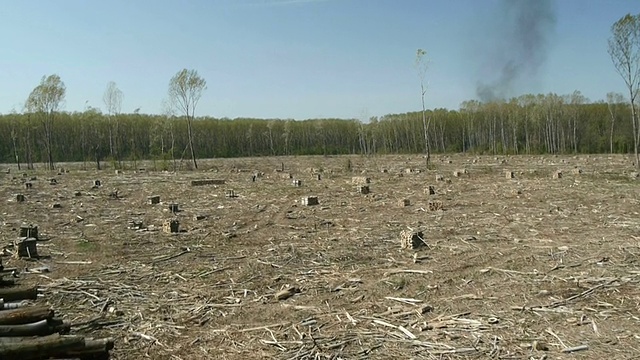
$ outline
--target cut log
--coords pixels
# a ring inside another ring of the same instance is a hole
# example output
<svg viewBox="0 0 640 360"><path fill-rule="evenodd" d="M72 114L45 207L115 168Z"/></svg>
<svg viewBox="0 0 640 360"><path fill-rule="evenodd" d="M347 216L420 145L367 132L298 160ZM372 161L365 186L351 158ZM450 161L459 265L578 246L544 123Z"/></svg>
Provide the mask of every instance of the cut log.
<svg viewBox="0 0 640 360"><path fill-rule="evenodd" d="M85 347L85 339L81 336L62 336L56 334L52 335L34 338L8 338L0 339L0 359L12 359L31 360L51 358L55 356L59 357L70 351L79 350Z"/></svg>
<svg viewBox="0 0 640 360"><path fill-rule="evenodd" d="M6 302L25 300L36 300L37 298L38 291L36 286L30 287L26 287L23 286L19 287L14 287L0 288L0 297Z"/></svg>
<svg viewBox="0 0 640 360"><path fill-rule="evenodd" d="M5 304L4 299L0 298L0 311L5 310L15 309L23 307L29 306L29 302L28 301L14 302L6 303Z"/></svg>
<svg viewBox="0 0 640 360"><path fill-rule="evenodd" d="M54 311L48 307L42 306L34 306L30 307L25 307L16 309L0 311L0 325L13 325L26 324L38 322L43 320L52 319L54 315Z"/></svg>
<svg viewBox="0 0 640 360"><path fill-rule="evenodd" d="M84 359L89 357L89 355L94 355L90 358L101 358L102 355L106 355L105 359L108 359L108 352L114 348L114 340L110 338L97 339L85 338L85 347L78 349L72 349L64 353L64 355L70 357L75 357Z"/></svg>
<svg viewBox="0 0 640 360"><path fill-rule="evenodd" d="M32 336L41 336L50 335L56 333L66 333L70 328L69 324L57 319L49 319L27 324L15 325L0 325L0 337Z"/></svg>

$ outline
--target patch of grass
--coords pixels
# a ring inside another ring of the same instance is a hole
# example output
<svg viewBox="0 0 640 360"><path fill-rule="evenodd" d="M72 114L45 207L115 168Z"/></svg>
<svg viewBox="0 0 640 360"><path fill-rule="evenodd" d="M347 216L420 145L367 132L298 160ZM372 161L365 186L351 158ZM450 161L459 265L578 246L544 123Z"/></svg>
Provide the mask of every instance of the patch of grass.
<svg viewBox="0 0 640 360"><path fill-rule="evenodd" d="M98 250L98 245L85 239L81 239L76 243L76 247L78 251L85 252L93 252Z"/></svg>

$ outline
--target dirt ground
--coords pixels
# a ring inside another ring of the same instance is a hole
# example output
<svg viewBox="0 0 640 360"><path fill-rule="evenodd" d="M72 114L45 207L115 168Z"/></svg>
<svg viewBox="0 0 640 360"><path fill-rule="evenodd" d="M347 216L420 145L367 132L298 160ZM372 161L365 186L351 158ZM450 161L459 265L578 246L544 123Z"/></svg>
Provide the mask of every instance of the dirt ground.
<svg viewBox="0 0 640 360"><path fill-rule="evenodd" d="M6 248L3 265L22 269L48 266L50 273L21 273L20 284L37 283L43 294L38 303L50 304L60 316L73 323L72 333L116 339L112 359L481 359L640 359L640 222L639 218L640 184L630 174L634 171L629 157L600 155L560 156L436 156L429 171L420 155L370 157L292 157L201 160L204 170L173 173L154 171L151 162L116 174L115 170L82 170L82 164L58 164L69 172L19 171L12 165L0 166L0 237L5 245L17 239L20 224L37 224L46 241L38 242L39 261L18 259ZM422 232L425 245L417 249L400 248L401 231ZM360 194L353 177L370 177L370 194ZM179 219L180 233L164 233L162 225L168 219ZM191 180L225 179L224 185L192 186ZM316 195L320 204L306 207L302 199ZM160 204L148 204L151 195L160 195ZM33 189L26 190L24 182L33 177ZM169 211L170 203L179 204L179 213ZM25 202L16 202L17 193L24 194ZM560 179L552 178L555 171L563 171ZM505 171L513 171L514 178L507 178ZM432 185L435 195L424 193ZM224 196L232 189L236 197ZM93 189L95 179L102 185Z"/></svg>

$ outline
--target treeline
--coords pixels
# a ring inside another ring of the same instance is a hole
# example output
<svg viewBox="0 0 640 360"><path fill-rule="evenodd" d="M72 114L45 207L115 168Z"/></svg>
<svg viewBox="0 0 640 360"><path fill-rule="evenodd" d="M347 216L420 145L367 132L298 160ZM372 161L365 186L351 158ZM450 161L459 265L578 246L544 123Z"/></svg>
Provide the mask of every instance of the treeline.
<svg viewBox="0 0 640 360"><path fill-rule="evenodd" d="M633 128L630 119L630 107L619 94L609 94L607 101L590 102L578 92L568 95L526 95L506 101L483 103L476 101L465 101L458 110L436 109L428 112L428 143L433 153L458 152L493 154L576 153L627 153L633 151ZM182 159L189 159L187 122L181 117L142 114L138 113L107 115L94 108L81 112L56 112L49 127L38 113L0 115L0 162L28 164L48 161L48 131L50 135L51 152L55 162L78 161L110 161L115 164L143 159L157 159L163 168L171 168ZM374 117L365 122L354 119L319 119L300 121L281 119L220 119L200 117L193 121L194 149L197 158L298 155L422 153L425 148L424 128L420 111Z"/></svg>

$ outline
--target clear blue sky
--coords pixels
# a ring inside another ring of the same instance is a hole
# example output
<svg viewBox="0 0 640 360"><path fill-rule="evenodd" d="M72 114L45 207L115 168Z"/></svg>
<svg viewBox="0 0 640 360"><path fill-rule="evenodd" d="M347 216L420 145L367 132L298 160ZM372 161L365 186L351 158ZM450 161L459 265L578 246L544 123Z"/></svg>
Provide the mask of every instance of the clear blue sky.
<svg viewBox="0 0 640 360"><path fill-rule="evenodd" d="M498 76L490 69L509 57L511 29L503 22L500 0L112 0L21 0L3 1L0 8L0 112L21 111L24 101L43 75L58 74L67 86L65 111L82 111L86 105L104 109L102 97L108 81L115 81L124 94L123 113L139 108L144 113L161 113L170 77L183 68L196 69L209 83L195 114L222 117L290 118L299 119L324 117L359 118L420 110L419 80L413 65L417 48L426 48L429 57L427 107L458 109L462 100L477 99L476 88L479 82L490 82ZM606 51L611 24L627 13L640 13L640 0L559 0L550 2L555 22L544 22L546 51L542 52L536 71L529 70L509 87L508 95L553 92L564 95L579 90L592 100L604 99L606 92L626 90Z"/></svg>

